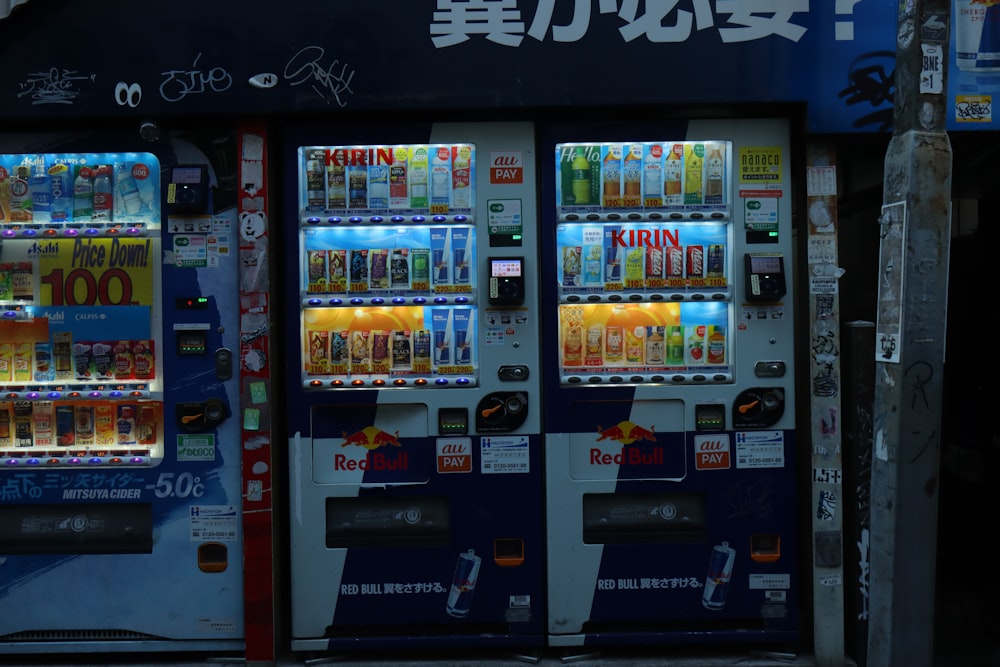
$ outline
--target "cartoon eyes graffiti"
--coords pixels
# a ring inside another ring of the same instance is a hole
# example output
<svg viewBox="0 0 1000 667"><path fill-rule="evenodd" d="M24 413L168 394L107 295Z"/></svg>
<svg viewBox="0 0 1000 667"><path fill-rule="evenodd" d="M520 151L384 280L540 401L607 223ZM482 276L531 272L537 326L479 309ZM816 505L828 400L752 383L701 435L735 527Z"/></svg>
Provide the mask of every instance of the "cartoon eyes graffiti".
<svg viewBox="0 0 1000 667"><path fill-rule="evenodd" d="M121 81L115 85L115 100L119 106L128 106L134 108L138 106L142 96L141 84L135 83L129 84Z"/></svg>

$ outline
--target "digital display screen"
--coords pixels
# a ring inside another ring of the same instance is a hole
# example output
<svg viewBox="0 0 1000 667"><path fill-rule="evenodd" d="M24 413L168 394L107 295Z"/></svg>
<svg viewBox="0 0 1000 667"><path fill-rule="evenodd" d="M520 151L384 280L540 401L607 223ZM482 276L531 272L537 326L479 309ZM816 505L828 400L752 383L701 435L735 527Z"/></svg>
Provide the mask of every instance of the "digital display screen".
<svg viewBox="0 0 1000 667"><path fill-rule="evenodd" d="M522 261L519 259L493 259L491 262L491 277L521 277L522 273Z"/></svg>
<svg viewBox="0 0 1000 667"><path fill-rule="evenodd" d="M202 169L199 167L174 167L172 170L172 182L176 184L197 184L201 182L202 178Z"/></svg>
<svg viewBox="0 0 1000 667"><path fill-rule="evenodd" d="M778 256L751 256L751 272L758 274L774 274L782 272L781 263L781 258Z"/></svg>

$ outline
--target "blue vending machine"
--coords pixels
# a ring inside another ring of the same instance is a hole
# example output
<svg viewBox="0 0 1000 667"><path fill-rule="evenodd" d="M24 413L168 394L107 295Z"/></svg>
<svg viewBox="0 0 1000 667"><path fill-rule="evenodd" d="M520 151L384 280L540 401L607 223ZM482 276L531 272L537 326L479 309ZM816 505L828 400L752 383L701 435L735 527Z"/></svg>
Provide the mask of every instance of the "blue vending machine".
<svg viewBox="0 0 1000 667"><path fill-rule="evenodd" d="M235 209L215 209L216 173L207 155L192 141L166 137L152 144L109 133L100 138L53 134L51 141L5 136L5 148L25 143L25 150L0 156L0 609L0 654L197 651L241 651L244 645L240 437L233 411L240 398L232 352L239 347L236 251L230 245L235 229Z"/></svg>
<svg viewBox="0 0 1000 667"><path fill-rule="evenodd" d="M622 129L609 123L565 124L541 129L545 411L549 645L561 647L706 643L772 643L782 645L797 638L800 628L794 395L790 144L786 121L735 119L723 121L666 121Z"/></svg>
<svg viewBox="0 0 1000 667"><path fill-rule="evenodd" d="M542 474L536 198L533 127L525 123L437 123L429 125L355 125L289 132L285 163L287 269L285 279L291 564L291 630L293 651L325 652L413 647L540 646L545 643L543 480Z"/></svg>

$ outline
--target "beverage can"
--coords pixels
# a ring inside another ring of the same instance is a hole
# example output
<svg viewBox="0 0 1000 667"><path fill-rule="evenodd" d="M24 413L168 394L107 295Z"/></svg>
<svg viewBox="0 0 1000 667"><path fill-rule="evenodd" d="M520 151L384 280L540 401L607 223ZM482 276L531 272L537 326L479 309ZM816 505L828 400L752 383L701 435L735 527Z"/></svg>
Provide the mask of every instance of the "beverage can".
<svg viewBox="0 0 1000 667"><path fill-rule="evenodd" d="M446 606L446 612L451 616L461 618L467 616L471 610L472 599L476 586L481 565L481 558L475 554L474 549L470 549L465 553L460 554L457 561L452 584L450 589Z"/></svg>
<svg viewBox="0 0 1000 667"><path fill-rule="evenodd" d="M599 366L603 364L603 342L604 334L601 326L590 326L587 331L585 358L586 365L591 366Z"/></svg>
<svg viewBox="0 0 1000 667"><path fill-rule="evenodd" d="M369 208L374 209L387 209L389 200L389 166L384 164L378 164L368 166L368 188Z"/></svg>
<svg viewBox="0 0 1000 667"><path fill-rule="evenodd" d="M436 329L434 332L434 348L435 364L442 365L450 363L450 342L444 329Z"/></svg>
<svg viewBox="0 0 1000 667"><path fill-rule="evenodd" d="M417 361L423 369L429 366L431 354L430 332L425 329L414 331L413 357L416 366Z"/></svg>
<svg viewBox="0 0 1000 667"><path fill-rule="evenodd" d="M99 403L94 405L95 441L95 445L99 447L106 447L113 446L118 441L119 435L117 428L117 421L115 413L116 407L110 403Z"/></svg>
<svg viewBox="0 0 1000 667"><path fill-rule="evenodd" d="M410 287L410 267L408 257L409 252L407 248L395 248L392 252L390 266L390 283L392 287L406 289Z"/></svg>
<svg viewBox="0 0 1000 667"><path fill-rule="evenodd" d="M684 256L683 249L679 246L668 246L665 250L666 257L664 261L666 274L666 278L683 278L684 274Z"/></svg>
<svg viewBox="0 0 1000 667"><path fill-rule="evenodd" d="M347 170L348 194L348 207L351 209L364 209L368 207L368 172L367 165L348 165Z"/></svg>
<svg viewBox="0 0 1000 667"><path fill-rule="evenodd" d="M305 173L307 196L307 210L321 210L327 205L326 179L325 168L326 162L325 149L310 149L306 152Z"/></svg>
<svg viewBox="0 0 1000 667"><path fill-rule="evenodd" d="M93 446L95 443L95 417L94 406L91 404L82 404L75 407L75 444L82 446Z"/></svg>
<svg viewBox="0 0 1000 667"><path fill-rule="evenodd" d="M562 282L563 286L578 286L582 284L582 246L563 246L562 271L563 275Z"/></svg>
<svg viewBox="0 0 1000 667"><path fill-rule="evenodd" d="M412 366L411 332L407 330L393 330L392 335L392 368L399 370L409 370Z"/></svg>
<svg viewBox="0 0 1000 667"><path fill-rule="evenodd" d="M707 270L706 275L711 278L722 278L725 274L725 245L721 244L710 244L708 248Z"/></svg>
<svg viewBox="0 0 1000 667"><path fill-rule="evenodd" d="M429 288L430 284L430 251L426 248L416 248L411 250L410 255L410 266L411 288L415 290L425 290Z"/></svg>
<svg viewBox="0 0 1000 667"><path fill-rule="evenodd" d="M607 326L605 329L605 359L609 362L618 362L622 361L624 354L624 332L622 326Z"/></svg>
<svg viewBox="0 0 1000 667"><path fill-rule="evenodd" d="M704 607L713 611L722 609L725 605L735 559L735 551L725 541L720 545L714 546L708 567L702 602Z"/></svg>
<svg viewBox="0 0 1000 667"><path fill-rule="evenodd" d="M343 149L331 150L326 176L327 180L327 207L331 209L346 209L347 203L347 183L346 168L344 162L347 152Z"/></svg>
<svg viewBox="0 0 1000 667"><path fill-rule="evenodd" d="M688 278L703 278L705 269L704 246L700 245L690 245L686 247L686 274Z"/></svg>
<svg viewBox="0 0 1000 667"><path fill-rule="evenodd" d="M128 404L117 406L117 441L118 445L135 445L137 442L136 435L136 406Z"/></svg>
<svg viewBox="0 0 1000 667"><path fill-rule="evenodd" d="M1000 71L1000 4L979 0L954 0L953 19L955 24L956 54L957 65L960 70L972 72Z"/></svg>
<svg viewBox="0 0 1000 667"><path fill-rule="evenodd" d="M598 245L583 246L583 280L584 284L593 285L599 285L602 281L603 273L602 269L603 259L602 246Z"/></svg>
<svg viewBox="0 0 1000 667"><path fill-rule="evenodd" d="M55 417L56 431L56 441L58 446L65 447L72 446L75 442L75 410L73 405L69 404L56 405Z"/></svg>
<svg viewBox="0 0 1000 667"><path fill-rule="evenodd" d="M608 283L618 283L622 280L621 273L621 267L620 250L619 246L613 245L606 246L605 259L605 281Z"/></svg>
<svg viewBox="0 0 1000 667"><path fill-rule="evenodd" d="M642 365L644 358L644 341L645 329L640 325L635 327L630 327L625 330L625 354L627 363L633 365Z"/></svg>
<svg viewBox="0 0 1000 667"><path fill-rule="evenodd" d="M389 274L389 254L388 249L382 248L369 249L369 282L372 289L388 288L390 279Z"/></svg>
<svg viewBox="0 0 1000 667"><path fill-rule="evenodd" d="M583 340L583 333L582 328L578 325L571 325L566 328L563 341L563 366L579 366L582 362Z"/></svg>
<svg viewBox="0 0 1000 667"><path fill-rule="evenodd" d="M392 162L389 167L389 206L394 209L407 208L409 204L408 173L408 150L404 145L392 150Z"/></svg>

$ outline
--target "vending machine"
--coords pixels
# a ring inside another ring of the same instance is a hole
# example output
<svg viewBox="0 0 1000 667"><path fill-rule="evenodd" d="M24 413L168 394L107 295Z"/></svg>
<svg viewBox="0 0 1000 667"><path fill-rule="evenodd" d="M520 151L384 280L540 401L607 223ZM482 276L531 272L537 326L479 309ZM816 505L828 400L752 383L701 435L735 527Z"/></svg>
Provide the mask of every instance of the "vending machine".
<svg viewBox="0 0 1000 667"><path fill-rule="evenodd" d="M0 462L0 609L0 653L240 651L244 644L239 431L232 416L239 396L232 354L239 344L234 212L213 210L214 170L206 155L192 143L165 137L154 144L109 133L98 136L5 137L5 148L24 143L23 152L0 155Z"/></svg>
<svg viewBox="0 0 1000 667"><path fill-rule="evenodd" d="M527 123L437 123L430 125L350 126L289 134L286 169L288 261L286 279L290 501L292 650L318 651L425 646L535 646L545 644L543 480L542 475L537 240L534 132Z"/></svg>
<svg viewBox="0 0 1000 667"><path fill-rule="evenodd" d="M786 121L738 119L721 121L637 123L626 129L604 124L542 128L542 264L547 524L548 640L551 646L779 642L795 639L799 630L793 316L790 273L792 260L790 147Z"/></svg>

